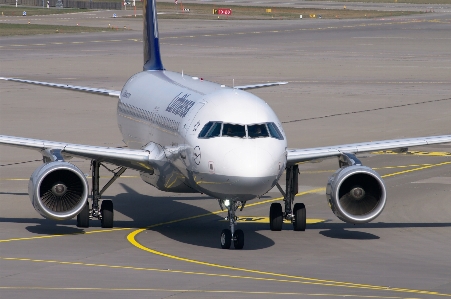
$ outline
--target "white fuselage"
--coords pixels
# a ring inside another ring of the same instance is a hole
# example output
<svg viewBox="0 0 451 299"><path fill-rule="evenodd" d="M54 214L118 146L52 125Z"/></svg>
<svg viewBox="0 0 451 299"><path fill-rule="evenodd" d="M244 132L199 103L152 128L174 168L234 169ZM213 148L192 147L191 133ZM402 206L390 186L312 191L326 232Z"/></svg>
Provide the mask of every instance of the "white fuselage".
<svg viewBox="0 0 451 299"><path fill-rule="evenodd" d="M175 192L201 192L219 199L246 201L262 195L269 191L276 183L285 169L287 141L280 122L270 106L259 98L244 91L223 86L194 77L167 71L146 71L133 75L122 89L118 105L118 124L125 143L132 149L152 149L159 148L166 157L165 162L148 172L142 172L141 176L143 180L161 190Z"/></svg>

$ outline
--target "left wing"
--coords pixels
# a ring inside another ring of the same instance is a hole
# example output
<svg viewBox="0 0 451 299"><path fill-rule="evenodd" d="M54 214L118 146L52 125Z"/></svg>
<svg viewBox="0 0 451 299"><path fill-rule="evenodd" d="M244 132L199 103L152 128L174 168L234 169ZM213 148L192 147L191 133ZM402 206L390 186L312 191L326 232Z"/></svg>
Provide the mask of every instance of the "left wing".
<svg viewBox="0 0 451 299"><path fill-rule="evenodd" d="M72 90L84 92L98 94L115 97L119 97L120 95L120 91L113 90L103 89L88 87L78 86L63 84L44 82L39 81L23 80L25 79L10 78L0 77L0 80L19 82L44 86L59 88Z"/></svg>
<svg viewBox="0 0 451 299"><path fill-rule="evenodd" d="M340 145L335 146L314 148L296 149L287 149L287 164L293 164L320 159L342 155L344 153L352 153L354 154L381 150L400 149L404 152L409 147L434 144L445 143L451 142L451 135L443 135L439 136L433 136L416 138L404 139L389 140L360 143Z"/></svg>

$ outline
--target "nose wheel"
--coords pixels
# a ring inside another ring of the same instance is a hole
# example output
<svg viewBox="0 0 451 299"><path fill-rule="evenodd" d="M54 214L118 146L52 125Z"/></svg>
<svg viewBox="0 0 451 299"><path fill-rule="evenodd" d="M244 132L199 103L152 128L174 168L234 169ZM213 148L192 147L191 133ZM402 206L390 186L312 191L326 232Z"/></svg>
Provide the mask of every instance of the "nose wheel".
<svg viewBox="0 0 451 299"><path fill-rule="evenodd" d="M228 215L226 218L229 222L230 229L222 229L220 240L222 249L230 249L232 242L235 249L242 249L244 246L244 233L241 229L235 230L236 222L238 218L235 214L237 209L240 208L240 212L244 208L245 202L241 202L224 200L219 200L220 207L224 210L224 206L228 211Z"/></svg>

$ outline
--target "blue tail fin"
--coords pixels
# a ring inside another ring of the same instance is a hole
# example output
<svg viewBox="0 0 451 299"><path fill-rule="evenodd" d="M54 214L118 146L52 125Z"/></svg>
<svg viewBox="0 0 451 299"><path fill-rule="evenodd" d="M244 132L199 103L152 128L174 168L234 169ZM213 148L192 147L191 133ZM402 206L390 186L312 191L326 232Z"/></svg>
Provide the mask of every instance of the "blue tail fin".
<svg viewBox="0 0 451 299"><path fill-rule="evenodd" d="M151 70L164 70L164 68L161 60L159 42L158 26L157 21L156 0L143 0L143 16L144 24L143 33L144 55L144 64L143 69L144 71Z"/></svg>

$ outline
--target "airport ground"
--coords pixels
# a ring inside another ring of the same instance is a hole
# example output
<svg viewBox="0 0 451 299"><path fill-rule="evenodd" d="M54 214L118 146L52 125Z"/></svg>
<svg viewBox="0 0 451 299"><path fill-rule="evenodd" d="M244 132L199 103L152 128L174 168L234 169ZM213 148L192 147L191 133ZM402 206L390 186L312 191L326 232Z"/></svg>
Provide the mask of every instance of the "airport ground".
<svg viewBox="0 0 451 299"><path fill-rule="evenodd" d="M113 199L115 207L115 229L101 229L97 220L87 229L76 228L75 220L55 222L41 218L31 206L27 192L28 177L41 163L40 153L0 146L0 298L75 298L86 297L107 298L294 298L431 298L451 296L451 144L416 148L412 154L367 154L361 160L384 176L388 192L388 203L380 217L366 225L347 225L337 219L327 206L324 189L327 179L339 166L335 159L300 166L300 193L296 200L306 204L308 220L320 219L322 223L308 224L306 232L294 232L288 223L281 232L272 232L265 221L271 201L280 200L280 193L273 191L251 203L238 215L244 218L240 226L245 232L244 250L221 250L219 244L219 233L227 225L215 199L202 195L172 194L161 192L141 181L135 171L128 171L105 194L104 199ZM284 125L290 147L311 147L398 138L451 134L451 13L443 11L415 16L366 20L227 21L183 20L161 20L159 24L163 62L166 68L228 85L238 85L287 80L289 85L255 90L275 111ZM142 23L132 18L111 19L110 12L88 12L84 14L45 17L47 23L85 22L102 26L113 22L134 30L118 32L48 35L0 38L0 76L120 90L127 78L142 69ZM122 146L115 115L117 101L113 98L9 82L0 82L0 134L105 146ZM89 174L89 162L74 158L73 163ZM110 173L102 171L105 183Z"/></svg>

